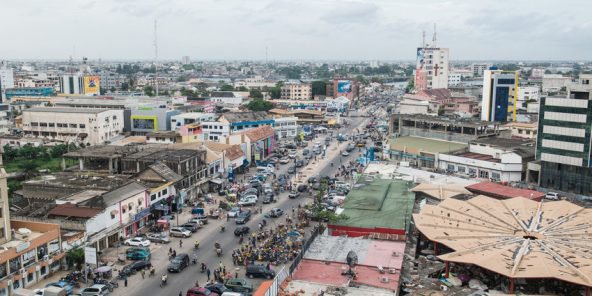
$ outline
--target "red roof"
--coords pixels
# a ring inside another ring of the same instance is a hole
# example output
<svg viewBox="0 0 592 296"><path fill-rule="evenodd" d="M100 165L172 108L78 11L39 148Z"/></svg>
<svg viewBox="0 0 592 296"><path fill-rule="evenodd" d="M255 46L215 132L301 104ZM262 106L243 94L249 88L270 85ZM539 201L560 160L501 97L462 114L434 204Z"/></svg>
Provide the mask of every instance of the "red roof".
<svg viewBox="0 0 592 296"><path fill-rule="evenodd" d="M58 205L49 211L47 215L54 216L70 217L87 218L91 218L102 212L102 209L93 208L85 207L79 207L75 205L70 203Z"/></svg>
<svg viewBox="0 0 592 296"><path fill-rule="evenodd" d="M543 198L545 194L541 192L533 190L525 189L514 188L507 186L491 182L482 182L464 187L471 192L476 194L480 194L496 198L506 199L510 198L521 197L539 201Z"/></svg>

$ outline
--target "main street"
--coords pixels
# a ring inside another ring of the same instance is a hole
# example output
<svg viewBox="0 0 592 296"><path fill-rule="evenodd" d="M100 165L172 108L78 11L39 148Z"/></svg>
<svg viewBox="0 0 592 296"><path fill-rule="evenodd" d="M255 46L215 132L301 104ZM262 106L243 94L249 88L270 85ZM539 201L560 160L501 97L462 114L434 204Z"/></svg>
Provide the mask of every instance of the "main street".
<svg viewBox="0 0 592 296"><path fill-rule="evenodd" d="M205 263L212 271L219 266L221 260L228 270L234 274L235 270L231 257L232 250L238 248L238 239L233 232L236 227L234 219L211 220L188 239L183 239L183 247L179 247L179 238L172 238L170 244L151 246L152 254L152 263L156 270L156 276L143 278L138 273L128 278L128 288L120 281L120 288L114 290L113 295L174 295L185 294L188 289L195 286L197 280L202 287L207 283L206 273L200 273L200 263ZM297 170L306 176L303 180L314 175L318 176L335 175L340 163L346 163L357 158L358 154L353 152L347 157L342 157L341 153L346 147L349 141L339 142L335 139L338 132L335 130L333 138L326 151L325 157L318 156L317 161L311 160L307 165ZM267 218L267 227L274 227L276 224L275 220L285 221L286 215L291 214L293 208L313 202L308 193L301 194L300 198L289 199L287 191L276 196L277 202L269 204L262 204L260 200L256 207L252 207L253 213L256 208L262 207L264 214L277 207L282 209L286 212L281 218ZM169 261L167 255L169 248L173 248L177 253L187 253L193 258L193 254L197 254L199 264L191 265L180 273L168 273L166 269ZM356 128L362 129L369 119L365 117L346 117L350 127L341 128L341 132L351 135ZM261 214L254 214L251 219L246 225L253 231L258 229L258 225L265 217ZM222 258L217 257L214 248L214 242L220 242L224 251ZM190 217L189 209L185 208L183 212L179 217L179 223L185 223ZM276 171L276 175L287 174L287 169L292 163L283 165ZM168 284L160 288L160 280L162 274L168 274ZM239 278L245 278L244 266L237 270ZM314 141L324 142L325 135L319 135ZM194 251L194 241L200 241L199 250ZM250 280L256 288L262 280ZM303 160L301 147L298 151L299 158ZM227 228L225 232L220 231L222 224ZM281 266L272 267L276 272L280 270ZM242 182L242 175L237 179ZM308 149L312 148L310 143ZM310 232L305 235L310 236Z"/></svg>

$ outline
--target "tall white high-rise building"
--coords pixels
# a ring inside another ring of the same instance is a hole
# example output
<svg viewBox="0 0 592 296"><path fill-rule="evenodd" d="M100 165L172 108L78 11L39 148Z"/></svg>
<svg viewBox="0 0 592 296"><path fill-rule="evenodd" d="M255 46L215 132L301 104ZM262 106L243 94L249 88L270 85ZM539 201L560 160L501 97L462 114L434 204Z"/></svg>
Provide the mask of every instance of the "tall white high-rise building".
<svg viewBox="0 0 592 296"><path fill-rule="evenodd" d="M416 71L415 76L415 86L416 90L429 89L448 88L449 66L449 48L427 47L421 47L417 49Z"/></svg>
<svg viewBox="0 0 592 296"><path fill-rule="evenodd" d="M190 63L190 57L188 56L182 56L182 60L181 60L183 65L191 64Z"/></svg>
<svg viewBox="0 0 592 296"><path fill-rule="evenodd" d="M7 68L5 62L1 62L3 63L0 63L0 96L3 101L6 97L5 96L5 90L9 88L13 88L15 83L14 78L14 73L12 68Z"/></svg>

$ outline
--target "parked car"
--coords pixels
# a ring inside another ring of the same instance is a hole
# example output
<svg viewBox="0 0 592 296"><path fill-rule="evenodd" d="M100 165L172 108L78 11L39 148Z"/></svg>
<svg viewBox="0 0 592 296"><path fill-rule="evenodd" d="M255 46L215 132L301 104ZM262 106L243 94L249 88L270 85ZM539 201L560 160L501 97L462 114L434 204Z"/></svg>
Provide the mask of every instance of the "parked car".
<svg viewBox="0 0 592 296"><path fill-rule="evenodd" d="M274 194L272 193L267 193L262 199L262 203L264 204L268 204L275 201L274 196Z"/></svg>
<svg viewBox="0 0 592 296"><path fill-rule="evenodd" d="M294 166L290 166L287 171L289 174L294 174L295 172L295 168Z"/></svg>
<svg viewBox="0 0 592 296"><path fill-rule="evenodd" d="M129 260L150 260L151 256L150 250L146 248L142 247L133 247L126 250L126 258Z"/></svg>
<svg viewBox="0 0 592 296"><path fill-rule="evenodd" d="M312 159L314 157L312 153L310 153L304 156L304 158L308 160Z"/></svg>
<svg viewBox="0 0 592 296"><path fill-rule="evenodd" d="M279 163L284 164L288 164L290 162L290 158L288 157L284 157L280 159L279 162Z"/></svg>
<svg viewBox="0 0 592 296"><path fill-rule="evenodd" d="M288 197L292 199L297 198L300 196L300 192L296 191L291 191L288 196Z"/></svg>
<svg viewBox="0 0 592 296"><path fill-rule="evenodd" d="M259 190L256 188L247 188L249 189L245 189L241 194L241 198L243 196L253 195L257 195L259 194Z"/></svg>
<svg viewBox="0 0 592 296"><path fill-rule="evenodd" d="M303 149L302 153L303 155L304 156L305 156L309 154L310 154L310 150L308 149Z"/></svg>
<svg viewBox="0 0 592 296"><path fill-rule="evenodd" d="M545 194L545 199L554 200L559 200L560 198L559 199L559 194L555 192L549 192Z"/></svg>
<svg viewBox="0 0 592 296"><path fill-rule="evenodd" d="M169 237L166 234L162 233L147 233L146 236L147 239L154 243L169 243L170 241Z"/></svg>
<svg viewBox="0 0 592 296"><path fill-rule="evenodd" d="M310 177L309 177L307 181L309 182L307 183L315 183L319 182L319 178L316 176L312 176Z"/></svg>
<svg viewBox="0 0 592 296"><path fill-rule="evenodd" d="M257 196L253 195L248 195L250 196L246 196L240 199L238 203L239 206L249 206L256 205L257 201Z"/></svg>
<svg viewBox="0 0 592 296"><path fill-rule="evenodd" d="M236 236L240 236L241 234L246 235L249 233L250 229L248 226L238 226L234 231L234 235Z"/></svg>
<svg viewBox="0 0 592 296"><path fill-rule="evenodd" d="M208 289L204 287L193 287L189 289L188 289L186 293L186 296L220 296L220 294L213 292Z"/></svg>
<svg viewBox="0 0 592 296"><path fill-rule="evenodd" d="M237 207L232 208L228 213L227 212L228 217L232 218L236 218L237 217L239 212L239 208Z"/></svg>
<svg viewBox="0 0 592 296"><path fill-rule="evenodd" d="M303 167L304 165L304 161L302 160L298 160L295 162L295 166L298 167Z"/></svg>
<svg viewBox="0 0 592 296"><path fill-rule="evenodd" d="M140 237L133 237L135 238L131 238L124 241L124 244L130 246L139 246L146 247L150 246L150 242L148 239Z"/></svg>
<svg viewBox="0 0 592 296"><path fill-rule="evenodd" d="M190 259L188 254L184 253L180 253L174 258L171 261L166 269L170 272L179 272L186 268L189 264Z"/></svg>
<svg viewBox="0 0 592 296"><path fill-rule="evenodd" d="M292 159L296 158L297 154L297 151L295 150L291 150L288 155L288 157Z"/></svg>
<svg viewBox="0 0 592 296"><path fill-rule="evenodd" d="M270 212L270 217L277 218L275 217L279 217L283 214L283 210L279 208L273 208Z"/></svg>
<svg viewBox="0 0 592 296"><path fill-rule="evenodd" d="M238 278L234 278L232 279L227 279L224 283L225 286L229 289L234 292L247 293L251 293L253 290L253 284L248 281L244 279Z"/></svg>
<svg viewBox="0 0 592 296"><path fill-rule="evenodd" d="M341 155L345 157L349 156L349 152L346 150L344 151L343 152L342 150Z"/></svg>
<svg viewBox="0 0 592 296"><path fill-rule="evenodd" d="M98 296L109 295L110 292L108 286L100 284L96 284L92 286L82 289L80 293L83 296Z"/></svg>
<svg viewBox="0 0 592 296"><path fill-rule="evenodd" d="M250 212L243 212L235 219L235 223L238 224L246 224L250 219Z"/></svg>
<svg viewBox="0 0 592 296"><path fill-rule="evenodd" d="M262 278L271 279L276 276L275 275L275 271L268 269L270 270L267 269L265 265L257 264L251 264L246 266L246 276L252 279L253 278Z"/></svg>
<svg viewBox="0 0 592 296"><path fill-rule="evenodd" d="M212 284L206 284L205 287L206 289L210 290L210 291L218 294L221 295L226 292L229 292L230 290L224 284L220 283L214 283Z"/></svg>
<svg viewBox="0 0 592 296"><path fill-rule="evenodd" d="M197 231L200 227L198 223L192 222L188 222L179 226L181 227L188 230L192 232L192 233L197 232Z"/></svg>
<svg viewBox="0 0 592 296"><path fill-rule="evenodd" d="M73 293L73 286L70 284L64 281L60 281L56 282L53 282L49 283L44 287L50 287L50 286L64 289L65 290L67 295L69 295Z"/></svg>
<svg viewBox="0 0 592 296"><path fill-rule="evenodd" d="M297 186L297 191L300 192L305 192L308 188L309 187L305 184L301 184Z"/></svg>
<svg viewBox="0 0 592 296"><path fill-rule="evenodd" d="M192 232L182 227L172 227L170 230L170 236L187 238L191 236L192 234Z"/></svg>
<svg viewBox="0 0 592 296"><path fill-rule="evenodd" d="M122 268L122 272L124 272L129 275L141 270L144 269L150 268L152 266L150 261L144 260L140 260L135 262L134 262L125 266Z"/></svg>

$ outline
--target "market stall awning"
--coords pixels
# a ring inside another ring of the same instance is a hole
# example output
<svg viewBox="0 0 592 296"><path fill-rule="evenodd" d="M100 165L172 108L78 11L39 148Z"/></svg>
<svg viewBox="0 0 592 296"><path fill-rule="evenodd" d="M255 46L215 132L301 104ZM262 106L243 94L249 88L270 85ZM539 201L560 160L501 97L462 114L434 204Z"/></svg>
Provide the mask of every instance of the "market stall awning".
<svg viewBox="0 0 592 296"><path fill-rule="evenodd" d="M592 287L592 256L589 252L592 248L592 209L587 209L566 201L547 201L539 202L520 197L504 200L500 200L484 196L478 196L466 201L449 198L436 205L425 205L420 213L413 216L417 229L429 239L451 248L453 252L438 257L445 261L476 265L509 278L552 278L585 286Z"/></svg>

